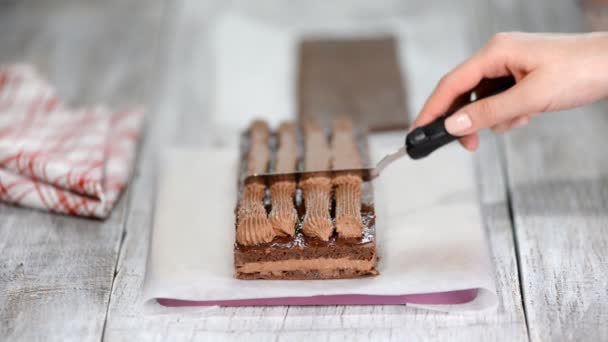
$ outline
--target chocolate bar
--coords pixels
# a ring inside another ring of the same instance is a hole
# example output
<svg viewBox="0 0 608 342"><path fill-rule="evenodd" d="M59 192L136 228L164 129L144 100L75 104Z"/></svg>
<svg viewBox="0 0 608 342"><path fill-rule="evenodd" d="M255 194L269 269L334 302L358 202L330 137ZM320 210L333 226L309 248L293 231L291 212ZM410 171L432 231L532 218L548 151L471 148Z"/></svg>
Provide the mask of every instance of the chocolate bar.
<svg viewBox="0 0 608 342"><path fill-rule="evenodd" d="M336 118L347 115L357 126L363 126L372 131L401 130L408 127L405 85L402 79L398 57L398 43L392 36L375 38L361 39L307 39L300 44L299 51L298 95L298 114L300 121L314 120L325 126L330 126Z"/></svg>

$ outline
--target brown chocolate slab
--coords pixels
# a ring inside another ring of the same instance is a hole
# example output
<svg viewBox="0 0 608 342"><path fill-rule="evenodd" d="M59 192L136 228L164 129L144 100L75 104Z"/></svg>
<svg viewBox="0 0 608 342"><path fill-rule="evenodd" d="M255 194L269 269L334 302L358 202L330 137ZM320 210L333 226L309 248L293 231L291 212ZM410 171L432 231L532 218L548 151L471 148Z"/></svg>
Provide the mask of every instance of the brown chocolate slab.
<svg viewBox="0 0 608 342"><path fill-rule="evenodd" d="M328 128L335 118L347 115L357 126L366 127L372 131L395 130L408 128L405 92L398 61L397 44L392 36L372 39L305 40L301 43L299 51L298 112L300 122L315 120Z"/></svg>

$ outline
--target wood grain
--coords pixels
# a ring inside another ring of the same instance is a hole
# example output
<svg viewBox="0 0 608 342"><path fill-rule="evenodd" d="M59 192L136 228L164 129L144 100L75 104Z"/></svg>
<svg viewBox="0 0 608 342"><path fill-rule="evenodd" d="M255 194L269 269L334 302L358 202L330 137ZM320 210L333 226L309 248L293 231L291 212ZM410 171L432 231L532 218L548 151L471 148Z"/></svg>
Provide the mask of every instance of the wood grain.
<svg viewBox="0 0 608 342"><path fill-rule="evenodd" d="M608 119L605 106L598 105L575 111L547 115L537 120L528 127L510 134L506 141L509 177L517 239L520 255L523 292L530 329L530 338L535 341L563 339L568 340L603 340L608 334L606 324L608 313L605 305L608 301L607 253L608 241L608 157L603 149L590 147L607 145L608 140L602 132L608 128ZM571 132L577 132L575 139ZM574 138L565 139L566 135Z"/></svg>
<svg viewBox="0 0 608 342"><path fill-rule="evenodd" d="M608 155L603 147L608 143L605 132L608 127L607 104L595 105L560 113L545 114L526 127L507 135L505 141L508 177L520 263L523 293L531 341L564 340L606 340L608 329L605 323L608 319L608 296L607 255L608 241ZM550 1L525 2L528 11L522 23L527 29L537 31L579 31L583 25L575 2L560 0Z"/></svg>
<svg viewBox="0 0 608 342"><path fill-rule="evenodd" d="M187 309L171 310L155 306L152 313L146 312L141 303L141 285L143 281L154 200L159 151L170 143L191 146L236 143L229 133L213 130L207 113L213 97L213 62L209 48L209 27L225 6L216 1L185 0L169 2L136 0L99 2L62 0L53 2L27 1L0 1L0 62L32 61L58 85L60 94L74 104L106 102L116 107L139 101L150 108L151 121L130 195L124 196L109 220L102 222L53 215L0 204L0 336L6 340L217 340L295 340L312 339L335 340L528 340L549 340L606 340L608 281L606 275L608 236L608 156L603 149L608 122L605 104L542 117L530 126L507 135L502 150L500 141L484 133L476 162L483 216L496 275L500 304L496 312L473 315L443 314L401 306L349 306ZM573 31L582 29L580 14L571 0L537 1L468 0L415 7L411 13L399 7L404 20L413 15L440 21L459 15L468 26L462 31L455 28L445 34L467 34L473 51L497 30L532 30ZM341 13L345 4L327 5L311 2L283 10L270 0L252 6L237 2L234 6L244 14L276 18L280 22L315 20L317 13ZM345 16L368 21L369 3L349 2ZM516 228L514 237L507 194L510 198ZM448 70L451 65L435 66ZM500 164L503 151L506 163Z"/></svg>
<svg viewBox="0 0 608 342"><path fill-rule="evenodd" d="M0 325L0 334L3 340L86 341L101 339L126 216L129 211L129 195L125 194L108 220L102 221L81 219L0 205ZM72 104L96 104L102 102L118 107L144 101L146 94L145 87L154 69L150 57L156 49L154 35L158 29L160 12L158 6L152 5L141 8L142 1L122 2L119 7L116 2L58 2L53 5L46 2L25 1L21 2L1 2L0 7L0 62L28 61L34 63L58 88L60 95ZM139 9L139 17L135 20L130 13Z"/></svg>

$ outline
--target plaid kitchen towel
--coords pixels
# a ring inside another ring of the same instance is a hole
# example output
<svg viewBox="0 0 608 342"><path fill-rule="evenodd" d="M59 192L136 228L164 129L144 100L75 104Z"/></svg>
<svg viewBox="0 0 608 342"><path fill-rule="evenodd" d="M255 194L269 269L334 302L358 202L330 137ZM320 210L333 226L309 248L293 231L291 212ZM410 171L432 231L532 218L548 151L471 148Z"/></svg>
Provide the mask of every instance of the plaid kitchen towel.
<svg viewBox="0 0 608 342"><path fill-rule="evenodd" d="M137 144L143 120L143 111L138 109L118 112L111 111L103 107L95 107L76 109L66 107L57 96L53 87L29 65L8 65L0 67L0 200L8 203L71 215L101 218L107 217L127 183L132 172Z"/></svg>

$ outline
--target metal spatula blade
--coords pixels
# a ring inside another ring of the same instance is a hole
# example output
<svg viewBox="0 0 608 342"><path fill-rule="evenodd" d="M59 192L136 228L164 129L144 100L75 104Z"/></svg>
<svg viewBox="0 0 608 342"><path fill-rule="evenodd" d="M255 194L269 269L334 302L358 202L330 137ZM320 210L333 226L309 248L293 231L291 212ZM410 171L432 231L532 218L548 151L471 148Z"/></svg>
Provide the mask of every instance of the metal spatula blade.
<svg viewBox="0 0 608 342"><path fill-rule="evenodd" d="M344 174L351 174L355 173L361 176L363 181L370 181L378 177L385 168L393 162L401 158L407 154L405 146L396 151L385 156L373 167L350 169L336 169L326 170L310 171L286 173L265 173L249 175L245 179L246 182L256 179L256 180L271 181L278 179L291 177L299 179L317 176L334 177Z"/></svg>

